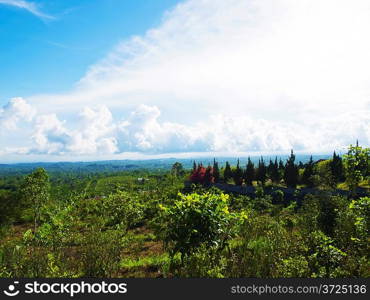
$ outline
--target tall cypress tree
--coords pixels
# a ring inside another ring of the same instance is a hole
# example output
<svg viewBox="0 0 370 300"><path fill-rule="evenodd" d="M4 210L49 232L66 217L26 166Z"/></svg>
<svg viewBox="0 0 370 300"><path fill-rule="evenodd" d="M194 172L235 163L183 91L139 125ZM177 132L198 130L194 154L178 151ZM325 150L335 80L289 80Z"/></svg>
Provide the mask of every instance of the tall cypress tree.
<svg viewBox="0 0 370 300"><path fill-rule="evenodd" d="M344 171L342 159L339 155L338 156L334 150L332 161L330 163L330 167L335 183L338 183L344 180Z"/></svg>
<svg viewBox="0 0 370 300"><path fill-rule="evenodd" d="M206 170L204 178L204 184L207 186L211 184L214 180L212 172L212 167L209 165Z"/></svg>
<svg viewBox="0 0 370 300"><path fill-rule="evenodd" d="M226 162L226 163L223 176L224 178L224 182L226 183L231 179L233 174L232 173L232 172L229 162Z"/></svg>
<svg viewBox="0 0 370 300"><path fill-rule="evenodd" d="M313 187L314 184L312 176L314 175L314 164L312 154L308 163L306 163L303 174L302 175L302 183L307 185L309 187Z"/></svg>
<svg viewBox="0 0 370 300"><path fill-rule="evenodd" d="M267 175L270 180L273 181L272 178L272 176L274 165L273 161L271 159L270 157L269 164L267 167Z"/></svg>
<svg viewBox="0 0 370 300"><path fill-rule="evenodd" d="M279 168L277 158L276 156L275 159L271 173L271 178L272 182L277 183L279 183L280 179Z"/></svg>
<svg viewBox="0 0 370 300"><path fill-rule="evenodd" d="M279 166L278 167L280 172L281 170L283 172L285 170L285 166L281 158L279 160Z"/></svg>
<svg viewBox="0 0 370 300"><path fill-rule="evenodd" d="M197 169L197 165L195 161L193 161L193 174Z"/></svg>
<svg viewBox="0 0 370 300"><path fill-rule="evenodd" d="M299 176L298 168L295 164L295 156L293 152L293 150L291 150L291 154L286 163L284 173L284 180L287 186L295 189L298 183L298 174Z"/></svg>
<svg viewBox="0 0 370 300"><path fill-rule="evenodd" d="M233 173L233 177L235 185L242 185L243 177L243 172L241 168L240 167L240 163L239 159L238 159L236 168Z"/></svg>
<svg viewBox="0 0 370 300"><path fill-rule="evenodd" d="M214 182L217 183L220 181L220 172L218 164L214 158L213 167L213 174Z"/></svg>
<svg viewBox="0 0 370 300"><path fill-rule="evenodd" d="M261 182L262 185L264 185L266 180L266 174L267 172L266 167L262 156L261 159L259 161L258 166L256 179Z"/></svg>
<svg viewBox="0 0 370 300"><path fill-rule="evenodd" d="M285 169L285 165L282 160L280 156L279 161L278 167L279 175L279 181L283 180L284 178Z"/></svg>
<svg viewBox="0 0 370 300"><path fill-rule="evenodd" d="M246 168L244 175L244 178L247 185L253 185L253 181L255 178L255 170L254 165L250 158L249 156Z"/></svg>

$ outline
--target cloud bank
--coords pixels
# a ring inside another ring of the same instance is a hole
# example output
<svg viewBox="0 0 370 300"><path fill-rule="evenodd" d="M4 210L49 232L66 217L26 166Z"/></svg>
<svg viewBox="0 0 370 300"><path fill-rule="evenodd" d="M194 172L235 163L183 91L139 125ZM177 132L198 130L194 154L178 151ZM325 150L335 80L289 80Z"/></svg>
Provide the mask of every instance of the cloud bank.
<svg viewBox="0 0 370 300"><path fill-rule="evenodd" d="M279 153L293 149L303 152L308 151L316 153L322 151L327 152L336 149L341 149L358 138L363 141L368 141L370 136L370 115L365 113L360 114L346 113L339 124L337 117L327 118L325 123L309 123L305 124L263 120L256 120L247 116L231 117L224 115L215 115L191 125L186 125L174 122L160 121L160 109L156 106L140 105L125 118L114 119L111 112L107 107L102 105L94 108L86 107L76 116L77 121L70 124L65 120L60 120L56 114L39 114L21 98L16 98L11 101L12 105L7 105L0 114L0 125L4 128L9 128L7 132L13 134L18 131L29 130L32 147L8 148L4 154L10 154L15 153L25 155L36 154L59 155L112 155L129 152L150 155L157 155L165 153L199 153L203 152L212 153L258 153L262 152ZM9 111L13 112L9 119ZM22 130L18 124L22 122Z"/></svg>
<svg viewBox="0 0 370 300"><path fill-rule="evenodd" d="M0 112L0 123L6 124L7 132L23 129L28 144L6 139L7 133L0 134L0 146L7 147L6 153L15 152L60 155L72 154L98 156L103 154L136 153L154 154L192 152L285 152L292 148L305 152L326 152L341 148L358 140L365 146L370 145L370 87L369 82L370 54L370 2L366 0L351 1L339 0L248 0L187 0L166 13L160 26L149 30L144 36L136 36L120 43L105 58L93 65L69 93L50 95L37 95L24 99L11 100ZM27 119L23 118L25 107L38 113L27 113ZM23 107L11 110L12 101Z"/></svg>

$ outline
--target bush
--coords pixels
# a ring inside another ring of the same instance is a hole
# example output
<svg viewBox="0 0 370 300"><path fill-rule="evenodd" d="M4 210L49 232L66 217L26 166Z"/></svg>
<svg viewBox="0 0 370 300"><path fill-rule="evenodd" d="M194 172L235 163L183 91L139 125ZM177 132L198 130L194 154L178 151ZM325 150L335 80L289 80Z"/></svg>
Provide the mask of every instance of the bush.
<svg viewBox="0 0 370 300"><path fill-rule="evenodd" d="M297 234L287 229L283 220L281 221L277 218L266 215L259 216L254 213L248 217L241 228L238 239L239 242L231 249L232 252L231 257L228 261L230 266L228 267L229 276L236 277L277 277L281 276L277 267L281 263L282 259L288 258L294 255L298 255L303 251L302 238Z"/></svg>
<svg viewBox="0 0 370 300"><path fill-rule="evenodd" d="M326 236L323 232L319 231L314 231L309 238L309 245L312 252L308 259L310 267L313 273L312 276L315 277L341 277L341 267L347 254L342 251L334 246L334 241L330 237Z"/></svg>
<svg viewBox="0 0 370 300"><path fill-rule="evenodd" d="M73 223L77 218L73 215L75 207L74 203L57 206L53 205L46 205L42 207L42 218L43 223L39 226L35 235L35 238L39 245L50 246L55 248L56 247L67 245L71 242L73 235L72 229Z"/></svg>
<svg viewBox="0 0 370 300"><path fill-rule="evenodd" d="M251 201L253 209L259 212L270 212L273 207L272 201L272 197L269 195L263 195L255 198Z"/></svg>
<svg viewBox="0 0 370 300"><path fill-rule="evenodd" d="M305 278L309 277L310 273L310 271L307 260L305 259L307 258L302 255L297 255L297 256L286 258L288 259L282 259L282 260L277 266L277 271L278 277L287 278Z"/></svg>
<svg viewBox="0 0 370 300"><path fill-rule="evenodd" d="M273 200L276 202L274 203L283 204L284 202L284 192L281 190L275 190L272 194Z"/></svg>
<svg viewBox="0 0 370 300"><path fill-rule="evenodd" d="M0 277L23 277L27 278L42 277L46 277L48 271L48 267L47 254L46 250L26 245L22 242L13 241L9 241L1 245L0 250Z"/></svg>
<svg viewBox="0 0 370 300"><path fill-rule="evenodd" d="M121 250L126 245L125 240L121 233L116 231L98 232L100 231L92 231L87 233L81 246L81 258L82 268L81 270L82 276L91 277L114 277L119 267L121 256Z"/></svg>
<svg viewBox="0 0 370 300"><path fill-rule="evenodd" d="M336 221L335 237L342 247L358 255L366 256L368 252L368 242L370 231L370 197L364 197L359 199L351 201L343 210L339 211Z"/></svg>
<svg viewBox="0 0 370 300"><path fill-rule="evenodd" d="M336 220L339 212L346 206L347 200L346 198L338 196L331 196L330 194L326 194L323 192L319 195L308 195L304 198L302 206L300 210L302 216L303 226L305 228L310 232L314 230L319 230L323 231L327 235L333 236L336 225Z"/></svg>
<svg viewBox="0 0 370 300"><path fill-rule="evenodd" d="M119 191L106 197L90 199L86 200L80 204L81 206L79 216L89 223L96 223L101 225L101 227L119 227L124 229L129 228L133 228L142 222L144 213L144 209L138 197L135 193L130 193L122 191Z"/></svg>
<svg viewBox="0 0 370 300"><path fill-rule="evenodd" d="M173 259L170 267L170 270L174 276L178 277L199 278L224 278L227 266L227 256L223 255L220 255L219 248L217 247L209 247L203 244L191 255L185 257L183 262Z"/></svg>
<svg viewBox="0 0 370 300"><path fill-rule="evenodd" d="M216 247L221 250L226 246L228 241L235 234L235 225L242 219L241 215L229 211L229 196L225 194L207 193L201 194L194 193L187 195L179 193L179 199L175 201L173 205L165 207L161 205L160 225L158 235L162 236L166 248L172 257L177 253L181 253L182 260L193 252L203 244L209 247Z"/></svg>
<svg viewBox="0 0 370 300"><path fill-rule="evenodd" d="M315 165L314 169L314 173L315 173L310 179L313 183L313 185L323 189L332 189L336 188L337 183L332 173L331 164L331 160L326 160L320 162Z"/></svg>

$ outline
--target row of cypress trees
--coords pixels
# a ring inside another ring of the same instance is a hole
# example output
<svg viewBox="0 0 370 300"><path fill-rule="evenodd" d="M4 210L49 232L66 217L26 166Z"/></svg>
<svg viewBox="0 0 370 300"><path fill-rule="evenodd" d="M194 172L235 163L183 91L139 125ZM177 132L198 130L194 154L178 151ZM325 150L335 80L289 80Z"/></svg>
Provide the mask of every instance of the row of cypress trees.
<svg viewBox="0 0 370 300"><path fill-rule="evenodd" d="M248 185L252 185L253 181L257 181L264 185L268 179L275 183L279 183L282 181L289 187L295 188L300 183L310 186L314 186L313 178L315 170L314 169L315 162L311 156L309 161L305 165L302 162L296 163L296 157L292 149L289 159L284 162L276 157L274 161L270 159L269 164L266 164L262 156L257 165L253 164L249 156L245 168L241 168L239 159L238 158L236 168L232 168L229 162L227 161L224 168L220 169L218 162L214 158L213 166L209 165L206 169L202 164L197 165L195 160L193 164L193 171L191 176L191 180L196 183L206 184L223 182L227 183L232 179L236 185L242 185L243 182ZM342 158L334 152L333 157L330 162L331 173L334 181L339 182L344 180L344 172ZM302 176L299 176L299 169L303 170Z"/></svg>

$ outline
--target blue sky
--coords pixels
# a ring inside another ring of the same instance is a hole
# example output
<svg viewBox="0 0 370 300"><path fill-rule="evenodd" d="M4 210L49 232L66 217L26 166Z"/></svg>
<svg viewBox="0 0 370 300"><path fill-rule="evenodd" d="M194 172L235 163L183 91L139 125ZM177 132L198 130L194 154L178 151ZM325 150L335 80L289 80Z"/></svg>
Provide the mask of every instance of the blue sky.
<svg viewBox="0 0 370 300"><path fill-rule="evenodd" d="M22 8L0 3L0 105L5 104L9 98L16 96L28 97L34 94L57 92L68 90L83 76L89 66L105 55L117 42L130 36L143 34L149 28L156 26L160 23L164 11L174 6L179 1L173 0L61 0L36 0L37 7L44 13L51 16L51 18L39 17Z"/></svg>
<svg viewBox="0 0 370 300"><path fill-rule="evenodd" d="M0 162L123 159L127 158L186 157L198 155L239 156L261 154L287 154L292 149L300 153L324 154L337 150L343 153L346 147L357 140L364 146L370 146L370 0L324 0L134 0L0 0Z"/></svg>

